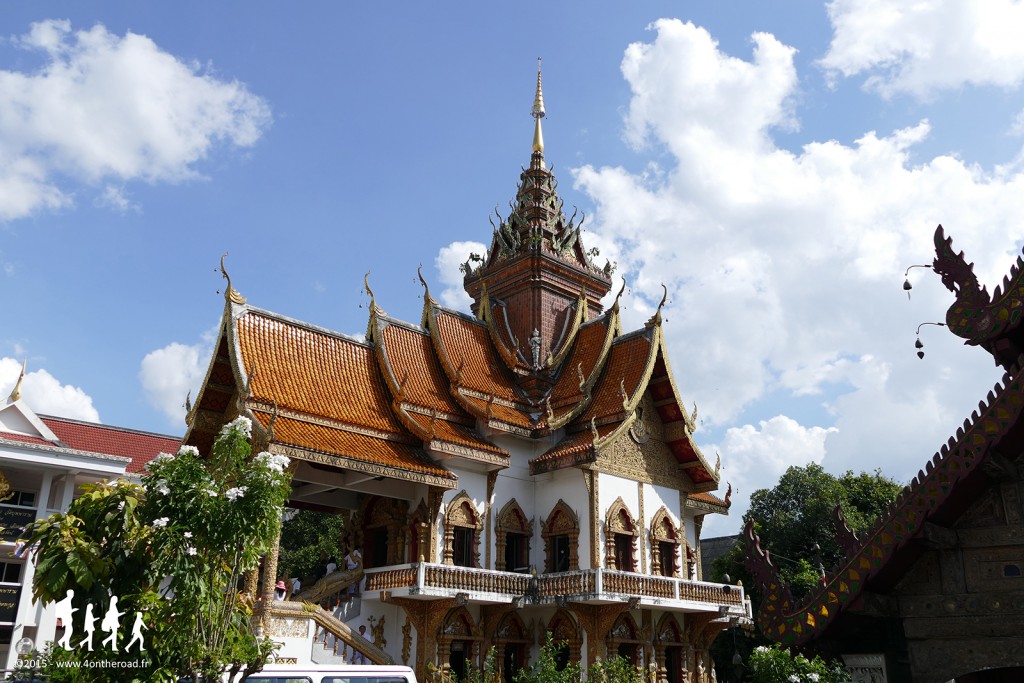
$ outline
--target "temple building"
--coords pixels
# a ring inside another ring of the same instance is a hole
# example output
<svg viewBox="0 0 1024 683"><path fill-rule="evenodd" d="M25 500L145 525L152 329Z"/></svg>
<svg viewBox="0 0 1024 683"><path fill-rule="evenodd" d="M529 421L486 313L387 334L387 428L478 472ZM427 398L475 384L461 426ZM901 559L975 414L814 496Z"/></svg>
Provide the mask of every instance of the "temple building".
<svg viewBox="0 0 1024 683"><path fill-rule="evenodd" d="M621 654L665 683L704 683L713 679L708 647L722 628L750 618L742 587L701 581L700 534L705 514L727 514L730 495L720 496L719 466L708 462L693 441L694 414L686 411L666 355L661 306L641 329L623 332L618 308L624 284L606 311L602 302L612 289L612 265L598 265L584 246L576 216L566 218L553 174L545 162L541 122L545 112L538 69L532 155L521 175L510 213L494 222L490 249L464 263L465 288L473 301L471 314L448 309L433 299L425 280L422 318L414 324L388 317L366 281L371 307L364 341L254 307L228 282L225 308L211 365L188 420L186 442L207 453L220 427L238 415L252 419L254 447L292 458L293 489L289 506L346 512L363 565L330 574L292 601L274 601L273 587L280 574L275 556L266 558L262 587L266 630L283 644L280 660L329 662L340 659L410 664L424 681L434 672L464 680L493 647L505 680L531 660L548 637L565 644L564 657L587 665L599 657Z"/></svg>
<svg viewBox="0 0 1024 683"><path fill-rule="evenodd" d="M138 478L147 463L161 452L176 452L181 438L58 417L36 414L21 396L25 367L6 401L0 405L0 653L6 669L13 669L18 659L13 644L28 637L37 651L44 651L50 641L55 641L59 626L55 606L32 601L32 584L35 566L16 543L27 525L55 513L65 512L85 484Z"/></svg>
<svg viewBox="0 0 1024 683"><path fill-rule="evenodd" d="M997 683L1024 680L1024 494L1022 483L1024 436L1024 383L1020 374L1024 359L1024 259L1019 258L1002 284L990 296L940 225L935 234L936 256L931 267L956 298L946 315L946 326L969 345L982 347L1006 373L892 504L889 509L861 538L849 531L837 510L837 539L846 553L817 590L797 602L778 578L769 554L748 525L748 566L764 590L756 621L763 634L778 642L843 658L855 681L938 683Z"/></svg>

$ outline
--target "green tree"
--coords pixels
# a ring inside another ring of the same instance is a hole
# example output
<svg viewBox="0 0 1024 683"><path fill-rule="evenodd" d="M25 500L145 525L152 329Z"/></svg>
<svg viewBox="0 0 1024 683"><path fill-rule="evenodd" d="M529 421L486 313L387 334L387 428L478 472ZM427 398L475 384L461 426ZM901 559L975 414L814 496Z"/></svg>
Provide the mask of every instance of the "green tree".
<svg viewBox="0 0 1024 683"><path fill-rule="evenodd" d="M834 508L840 504L848 526L855 532L865 531L903 488L877 470L873 473L848 471L837 477L827 472L819 465L813 463L803 467L791 466L773 488L756 490L752 495L750 507L743 518L743 528L752 519L762 547L770 551L775 566L795 597L805 595L821 581L820 566L828 571L844 554L835 538ZM732 581L741 580L756 612L761 598L745 566L748 546L741 540L715 562L709 579L724 581L727 574ZM720 638L713 644L712 653L721 673L730 672L732 656L738 652L744 661L749 661L755 646L765 646L768 641L758 635L738 633L734 639Z"/></svg>
<svg viewBox="0 0 1024 683"><path fill-rule="evenodd" d="M225 668L254 671L262 667L273 644L255 633L252 600L240 593L243 573L257 567L260 557L275 539L282 511L290 489L287 458L265 452L251 458L251 421L240 417L225 426L206 460L193 447L183 446L176 455L161 454L151 462L141 486L123 481L89 486L67 511L36 522L27 531L37 565L32 594L46 603L58 601L74 590L74 629L81 635L88 604L101 616L117 595L117 609L125 614L120 643L124 644L135 613L142 614L146 653L104 647L75 649L66 655L80 662L145 659L145 667L108 670L93 668L89 680L173 681L182 676L218 682ZM48 672L56 681L62 672L56 668Z"/></svg>
<svg viewBox="0 0 1024 683"><path fill-rule="evenodd" d="M324 569L327 559L334 557L340 560L346 554L341 541L346 532L346 523L345 516L341 514L333 514L310 510L299 510L282 525L281 540L281 554L279 558L279 564L289 576L296 576L305 581L315 576Z"/></svg>

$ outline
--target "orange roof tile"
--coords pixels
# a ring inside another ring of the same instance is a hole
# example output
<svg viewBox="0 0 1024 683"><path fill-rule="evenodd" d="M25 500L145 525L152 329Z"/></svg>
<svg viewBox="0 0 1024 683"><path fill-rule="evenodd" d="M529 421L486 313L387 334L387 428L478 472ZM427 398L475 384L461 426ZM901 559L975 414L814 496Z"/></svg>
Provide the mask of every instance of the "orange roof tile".
<svg viewBox="0 0 1024 683"><path fill-rule="evenodd" d="M449 422L443 419L434 420L431 426L432 416L415 413L409 413L410 417L426 432L432 431L435 439L499 455L508 456L508 452L485 440L467 427Z"/></svg>
<svg viewBox="0 0 1024 683"><path fill-rule="evenodd" d="M573 422L578 425L589 423L592 416L601 419L623 412L622 404L621 387L624 386L628 396L632 397L639 387L652 350L651 340L642 331L618 338L614 341L598 382L593 391L593 397L586 411Z"/></svg>
<svg viewBox="0 0 1024 683"><path fill-rule="evenodd" d="M265 312L250 309L237 322L238 337L243 363L248 373L256 370L250 389L255 400L277 403L279 407L387 432L406 433L391 409L388 392L381 381L373 351L369 346L332 333L274 317Z"/></svg>
<svg viewBox="0 0 1024 683"><path fill-rule="evenodd" d="M601 350L608 332L609 316L605 315L598 319L581 327L577 335L574 346L569 356L563 364L557 381L551 392L551 406L556 408L570 402L575 403L583 398L579 390L579 369L585 378L589 378L599 358Z"/></svg>
<svg viewBox="0 0 1024 683"><path fill-rule="evenodd" d="M567 436L560 442L546 452L530 461L530 470L532 474L553 470L587 461L592 457L593 441L593 432L588 429ZM597 429L599 438L605 437L618 427L620 423L601 425Z"/></svg>
<svg viewBox="0 0 1024 683"><path fill-rule="evenodd" d="M462 365L460 386L488 395L494 393L497 397L511 401L522 400L513 379L494 349L487 330L483 324L435 306L438 335L453 374Z"/></svg>
<svg viewBox="0 0 1024 683"><path fill-rule="evenodd" d="M274 423L274 443L295 447L304 450L317 452L359 462L381 465L402 471L452 480L458 479L451 472L429 459L420 449L410 443L380 438L280 416ZM265 428L269 423L271 415L261 412L254 412L255 417Z"/></svg>
<svg viewBox="0 0 1024 683"><path fill-rule="evenodd" d="M469 416L466 412L456 404L449 391L450 384L442 369L436 356L428 332L414 329L385 319L381 320L380 349L393 373L395 383L402 386L402 401L448 413Z"/></svg>

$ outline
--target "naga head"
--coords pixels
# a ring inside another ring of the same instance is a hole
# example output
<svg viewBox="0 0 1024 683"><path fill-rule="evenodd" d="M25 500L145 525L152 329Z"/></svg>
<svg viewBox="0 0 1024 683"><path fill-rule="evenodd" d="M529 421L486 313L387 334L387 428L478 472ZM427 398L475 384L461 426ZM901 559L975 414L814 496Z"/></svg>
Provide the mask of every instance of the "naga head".
<svg viewBox="0 0 1024 683"><path fill-rule="evenodd" d="M962 252L955 252L952 246L952 238L945 236L941 223L937 228L934 237L936 256L932 265L934 271L939 274L944 286L959 297L962 294L979 290L978 280L973 271L973 263L967 263Z"/></svg>

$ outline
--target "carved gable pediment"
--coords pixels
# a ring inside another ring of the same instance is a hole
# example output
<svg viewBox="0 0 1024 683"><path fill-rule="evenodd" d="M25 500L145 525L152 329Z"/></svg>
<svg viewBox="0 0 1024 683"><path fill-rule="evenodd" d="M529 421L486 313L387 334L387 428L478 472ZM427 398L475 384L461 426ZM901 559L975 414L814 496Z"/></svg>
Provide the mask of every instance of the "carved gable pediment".
<svg viewBox="0 0 1024 683"><path fill-rule="evenodd" d="M599 450L596 459L596 466L600 471L634 480L677 489L689 490L693 485L682 472L675 457L665 443L665 427L659 417L649 393L644 396L637 409L636 419L629 429L619 434L614 441Z"/></svg>

